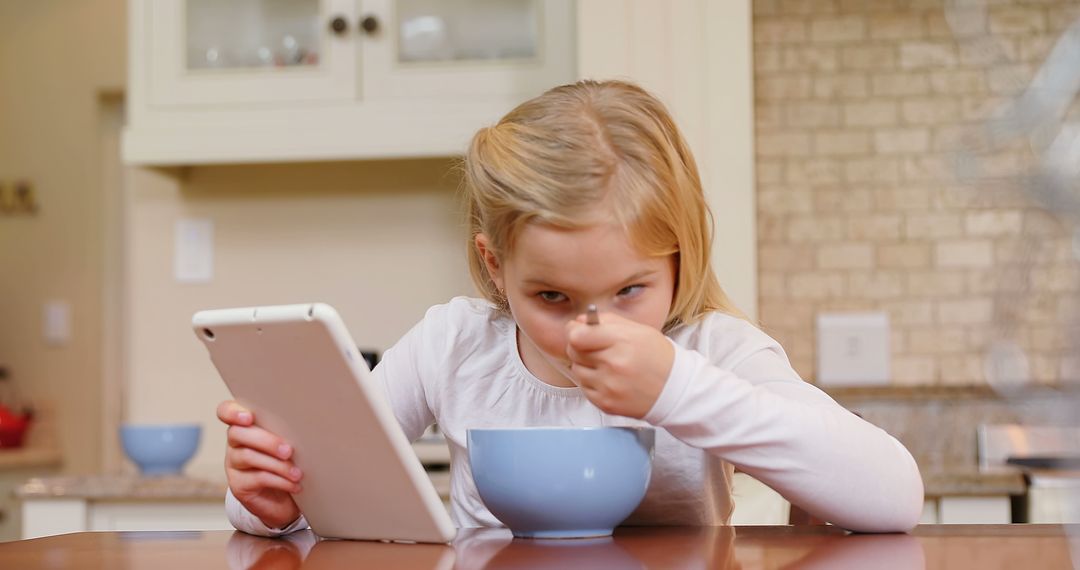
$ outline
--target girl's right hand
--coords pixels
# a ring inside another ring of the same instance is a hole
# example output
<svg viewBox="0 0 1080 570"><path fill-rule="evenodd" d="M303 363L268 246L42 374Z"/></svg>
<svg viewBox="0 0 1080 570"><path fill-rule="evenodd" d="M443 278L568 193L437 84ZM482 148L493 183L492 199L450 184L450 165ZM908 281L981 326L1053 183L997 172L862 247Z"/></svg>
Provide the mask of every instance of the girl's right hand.
<svg viewBox="0 0 1080 570"><path fill-rule="evenodd" d="M301 490L299 483L303 474L290 460L294 449L277 435L255 425L253 414L234 401L223 401L217 408L217 417L228 426L225 467L229 488L240 503L270 528L281 528L295 521L302 514L291 495Z"/></svg>

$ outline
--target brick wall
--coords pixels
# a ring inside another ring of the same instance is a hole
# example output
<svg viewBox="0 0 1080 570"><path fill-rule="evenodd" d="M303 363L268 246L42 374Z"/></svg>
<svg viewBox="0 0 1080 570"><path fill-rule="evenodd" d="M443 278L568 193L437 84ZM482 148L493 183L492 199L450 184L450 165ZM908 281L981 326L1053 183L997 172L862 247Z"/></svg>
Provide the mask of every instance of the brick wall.
<svg viewBox="0 0 1080 570"><path fill-rule="evenodd" d="M754 0L754 41L760 319L763 328L784 344L796 369L807 379L815 378L815 315L824 311L884 310L892 322L892 378L896 384L973 384L987 382L983 365L990 346L1004 339L1023 349L1033 381L1050 385L1078 377L1076 363L1068 355L1076 344L1080 288L1071 228L1037 206L1023 188L1037 158L1029 140L987 140L980 125L997 116L1026 88L1066 27L1080 16L1079 0L969 0L959 18L946 13L943 0ZM1068 121L1080 121L1076 98Z"/></svg>

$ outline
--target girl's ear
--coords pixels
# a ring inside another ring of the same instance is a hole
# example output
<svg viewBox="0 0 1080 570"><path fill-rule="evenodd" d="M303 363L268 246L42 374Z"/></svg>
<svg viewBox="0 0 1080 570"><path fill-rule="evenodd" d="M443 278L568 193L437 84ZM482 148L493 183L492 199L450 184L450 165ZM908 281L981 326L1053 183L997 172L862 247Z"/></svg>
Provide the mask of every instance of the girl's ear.
<svg viewBox="0 0 1080 570"><path fill-rule="evenodd" d="M495 285L497 289L505 294L504 282L500 264L498 258L491 245L489 238L484 233L478 233L475 237L475 244L482 260L483 260L490 278Z"/></svg>

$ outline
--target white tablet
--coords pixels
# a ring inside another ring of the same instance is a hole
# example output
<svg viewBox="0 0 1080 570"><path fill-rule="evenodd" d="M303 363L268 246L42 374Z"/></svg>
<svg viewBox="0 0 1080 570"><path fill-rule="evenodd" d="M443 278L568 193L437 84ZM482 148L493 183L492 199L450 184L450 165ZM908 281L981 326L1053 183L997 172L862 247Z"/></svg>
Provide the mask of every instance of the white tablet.
<svg viewBox="0 0 1080 570"><path fill-rule="evenodd" d="M338 314L330 305L308 304L199 311L193 318L193 327L235 400L253 411L257 424L281 436L294 447L293 461L304 473L301 492L293 496L315 533L322 537L443 543L451 541L456 531L437 493L396 420L389 405Z"/></svg>

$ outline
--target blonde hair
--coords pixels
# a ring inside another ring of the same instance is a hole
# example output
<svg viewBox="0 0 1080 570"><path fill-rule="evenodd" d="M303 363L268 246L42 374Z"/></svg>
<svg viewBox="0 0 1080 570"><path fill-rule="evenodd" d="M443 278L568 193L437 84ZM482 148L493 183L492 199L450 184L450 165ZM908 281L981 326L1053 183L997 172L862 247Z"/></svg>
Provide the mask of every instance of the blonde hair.
<svg viewBox="0 0 1080 570"><path fill-rule="evenodd" d="M525 223L541 223L571 229L595 224L598 205L609 210L644 256L677 255L676 287L664 330L692 321L715 309L742 317L723 292L712 270L710 260L712 219L692 154L663 104L643 89L628 82L587 80L554 88L516 107L493 126L479 130L472 140L463 164L466 211L470 228L469 261L471 276L485 298L508 312L507 301L491 279L474 241L478 233L485 233L496 256L501 258L513 250L515 238Z"/></svg>

